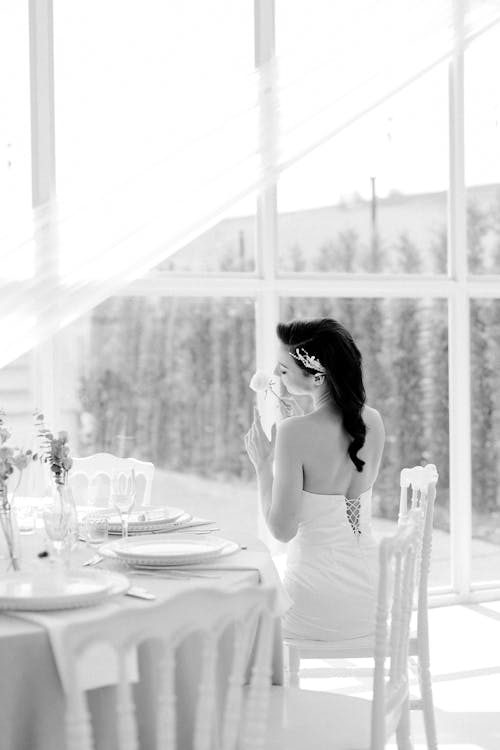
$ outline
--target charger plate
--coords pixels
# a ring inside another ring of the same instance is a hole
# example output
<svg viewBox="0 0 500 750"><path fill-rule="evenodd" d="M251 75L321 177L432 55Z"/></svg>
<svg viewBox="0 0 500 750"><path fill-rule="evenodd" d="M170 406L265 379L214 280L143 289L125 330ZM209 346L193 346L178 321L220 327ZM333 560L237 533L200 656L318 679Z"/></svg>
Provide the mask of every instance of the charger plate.
<svg viewBox="0 0 500 750"><path fill-rule="evenodd" d="M129 584L126 577L118 574L111 575L100 571L70 571L63 577L48 575L48 571L34 573L15 572L4 575L0 580L0 610L37 611L69 609L90 606L100 603L110 596L126 591Z"/></svg>
<svg viewBox="0 0 500 750"><path fill-rule="evenodd" d="M130 539L117 541L102 545L99 549L99 553L107 557L119 558L133 567L171 567L212 562L225 555L231 554L240 548L236 542L218 537L202 538L195 534L185 533L166 538L137 537Z"/></svg>

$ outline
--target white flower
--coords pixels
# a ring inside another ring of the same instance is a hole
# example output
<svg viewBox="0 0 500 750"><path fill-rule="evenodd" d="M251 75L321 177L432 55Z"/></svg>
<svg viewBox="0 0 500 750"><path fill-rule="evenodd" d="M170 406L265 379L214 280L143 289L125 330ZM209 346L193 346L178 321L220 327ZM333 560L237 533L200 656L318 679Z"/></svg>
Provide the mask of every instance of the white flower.
<svg viewBox="0 0 500 750"><path fill-rule="evenodd" d="M272 377L266 372L262 370L257 370L252 377L249 383L249 387L256 392L266 391L269 388Z"/></svg>

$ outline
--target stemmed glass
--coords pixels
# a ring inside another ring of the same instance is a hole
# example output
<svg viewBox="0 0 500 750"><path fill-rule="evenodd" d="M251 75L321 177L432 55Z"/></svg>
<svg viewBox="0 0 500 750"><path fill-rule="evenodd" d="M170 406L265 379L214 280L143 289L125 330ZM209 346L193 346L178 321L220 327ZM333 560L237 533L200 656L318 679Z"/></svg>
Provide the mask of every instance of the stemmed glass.
<svg viewBox="0 0 500 750"><path fill-rule="evenodd" d="M73 540L74 533L73 524L73 519L70 511L63 505L56 503L47 504L43 511L43 520L46 533L56 554L59 563L59 567L65 570L69 569L69 555Z"/></svg>
<svg viewBox="0 0 500 750"><path fill-rule="evenodd" d="M122 539L126 539L128 535L129 515L135 503L136 496L135 475L134 469L129 475L122 471L113 473L111 488L111 502L118 511L120 515L122 530Z"/></svg>

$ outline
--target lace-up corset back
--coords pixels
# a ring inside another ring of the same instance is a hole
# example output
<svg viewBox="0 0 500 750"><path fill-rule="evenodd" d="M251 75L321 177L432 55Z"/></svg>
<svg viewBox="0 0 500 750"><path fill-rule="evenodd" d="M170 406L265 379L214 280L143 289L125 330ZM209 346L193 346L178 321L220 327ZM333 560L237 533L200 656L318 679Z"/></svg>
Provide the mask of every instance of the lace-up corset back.
<svg viewBox="0 0 500 750"><path fill-rule="evenodd" d="M302 538L311 534L322 536L331 543L331 531L335 529L335 539L337 543L343 538L351 545L353 536L360 541L364 539L371 540L371 488L357 498L348 499L342 494L320 494L303 491L303 500L299 518L299 527L298 536Z"/></svg>

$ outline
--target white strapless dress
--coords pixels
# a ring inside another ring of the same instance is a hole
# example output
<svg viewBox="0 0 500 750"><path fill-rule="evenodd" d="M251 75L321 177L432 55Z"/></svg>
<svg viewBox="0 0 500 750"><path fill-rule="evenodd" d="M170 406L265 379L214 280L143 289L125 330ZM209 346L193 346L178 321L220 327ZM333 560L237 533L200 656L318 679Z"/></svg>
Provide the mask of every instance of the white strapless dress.
<svg viewBox="0 0 500 750"><path fill-rule="evenodd" d="M283 632L286 637L333 641L366 636L373 633L378 579L378 545L371 533L371 490L367 490L357 501L347 501L344 495L324 495L303 491L302 506L297 534L289 544L283 585L293 602L283 619Z"/></svg>

